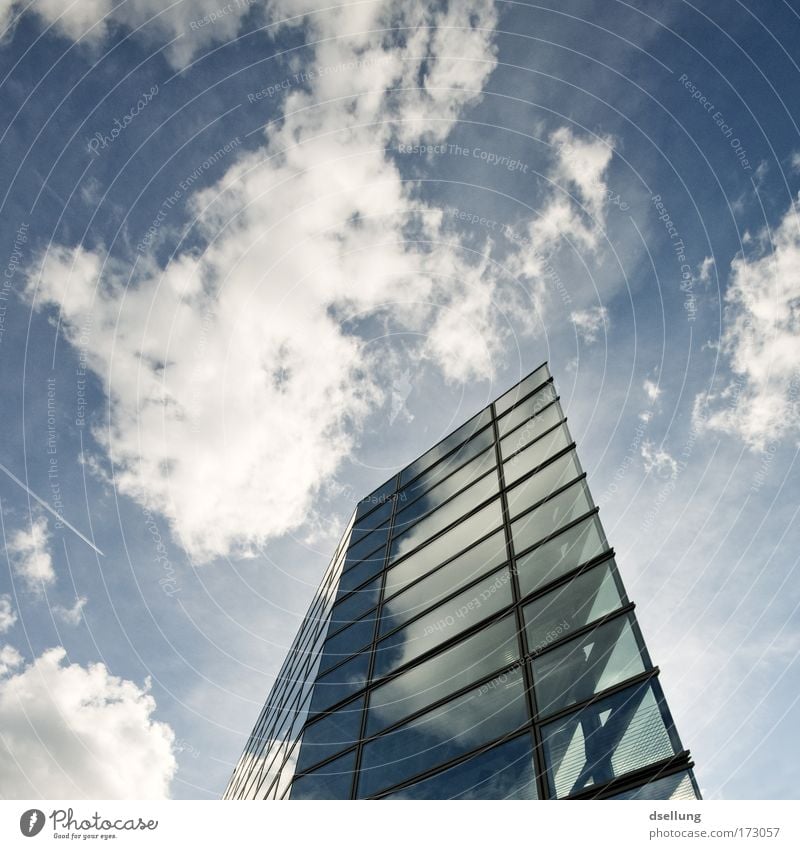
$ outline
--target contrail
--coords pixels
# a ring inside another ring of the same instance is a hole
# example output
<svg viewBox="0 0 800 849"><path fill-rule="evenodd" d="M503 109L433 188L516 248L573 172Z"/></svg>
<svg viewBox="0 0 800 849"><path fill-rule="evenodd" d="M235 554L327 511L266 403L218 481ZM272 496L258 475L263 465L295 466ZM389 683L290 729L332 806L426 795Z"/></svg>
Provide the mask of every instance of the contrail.
<svg viewBox="0 0 800 849"><path fill-rule="evenodd" d="M90 540L70 523L63 516L53 509L42 499L37 495L22 481L16 476L6 467L0 462L0 471L4 472L8 477L24 490L46 510L52 515L61 523L67 527L82 540L100 555L105 556L103 552Z"/></svg>

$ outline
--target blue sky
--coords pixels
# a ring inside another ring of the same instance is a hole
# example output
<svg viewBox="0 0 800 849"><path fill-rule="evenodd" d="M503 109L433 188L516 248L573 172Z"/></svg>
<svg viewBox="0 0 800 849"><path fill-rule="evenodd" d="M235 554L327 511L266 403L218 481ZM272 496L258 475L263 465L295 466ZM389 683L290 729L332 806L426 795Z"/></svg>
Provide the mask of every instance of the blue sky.
<svg viewBox="0 0 800 849"><path fill-rule="evenodd" d="M322 11L302 0L256 3L184 0L165 9L148 0L20 3L0 2L2 92L0 358L3 391L1 464L100 549L88 545L3 472L0 497L6 555L0 581L0 734L10 754L0 768L2 796L215 798L220 795L354 502L544 360L549 360L600 511L703 790L710 798L792 798L800 775L788 753L798 722L797 455L800 424L800 277L798 83L800 18L788 3L580 2L347 3Z"/></svg>

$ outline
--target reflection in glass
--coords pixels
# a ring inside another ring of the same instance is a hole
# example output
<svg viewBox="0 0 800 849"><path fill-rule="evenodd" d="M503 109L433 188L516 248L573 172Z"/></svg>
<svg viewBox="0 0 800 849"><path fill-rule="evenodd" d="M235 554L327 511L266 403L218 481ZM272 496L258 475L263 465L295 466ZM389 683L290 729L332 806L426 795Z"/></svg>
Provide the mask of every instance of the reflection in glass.
<svg viewBox="0 0 800 849"><path fill-rule="evenodd" d="M515 386L495 401L495 410L498 417L516 404L518 400L523 398L549 379L550 373L547 365L543 364L530 375Z"/></svg>
<svg viewBox="0 0 800 849"><path fill-rule="evenodd" d="M332 611L330 630L332 632L342 627L346 623L354 621L366 612L377 605L379 598L382 578L378 578L335 605Z"/></svg>
<svg viewBox="0 0 800 849"><path fill-rule="evenodd" d="M496 470L492 471L465 491L453 498L433 513L429 514L400 536L391 541L389 563L408 553L428 539L461 518L483 502L499 493L499 484Z"/></svg>
<svg viewBox="0 0 800 849"><path fill-rule="evenodd" d="M525 607L524 614L529 652L535 654L546 648L551 643L586 625L621 606L622 601L609 561L595 567L553 590Z"/></svg>
<svg viewBox="0 0 800 849"><path fill-rule="evenodd" d="M556 537L527 554L517 559L517 571L521 592L524 596L556 579L562 575L597 556L608 548L600 523L596 516L591 516L560 534Z"/></svg>
<svg viewBox="0 0 800 849"><path fill-rule="evenodd" d="M390 480L378 487L375 491L358 503L355 516L356 523L371 510L377 506L385 503L390 499L391 495L396 490L397 477L393 476Z"/></svg>
<svg viewBox="0 0 800 849"><path fill-rule="evenodd" d="M571 444L572 441L566 424L562 424L504 462L503 466L505 482L508 486L545 462L551 457Z"/></svg>
<svg viewBox="0 0 800 849"><path fill-rule="evenodd" d="M457 799L469 800L486 799L537 799L537 794L533 763L533 754L530 736L527 734L494 747L440 773L383 797L387 799L421 799L434 800Z"/></svg>
<svg viewBox="0 0 800 849"><path fill-rule="evenodd" d="M365 686L368 670L369 654L365 652L356 656L351 660L321 677L315 682L311 704L310 713L322 712Z"/></svg>
<svg viewBox="0 0 800 849"><path fill-rule="evenodd" d="M451 454L444 460L405 486L398 494L398 510L409 505L420 495L434 486L468 462L472 461L473 474L475 478L483 471L487 471L495 461L494 452L486 452L494 443L494 437L493 428L487 427ZM482 455L479 461L477 455Z"/></svg>
<svg viewBox="0 0 800 849"><path fill-rule="evenodd" d="M445 479L415 501L399 511L395 518L393 535L397 536L421 517L439 507L448 499L474 482L495 464L495 450L490 449Z"/></svg>
<svg viewBox="0 0 800 849"><path fill-rule="evenodd" d="M522 402L498 421L498 431L500 438L508 434L508 433L524 423L533 424L538 416L543 414L543 408L556 399L556 392L553 384L548 384ZM526 428L520 428L521 432Z"/></svg>
<svg viewBox="0 0 800 849"><path fill-rule="evenodd" d="M515 661L519 656L516 623L513 615L505 618L430 659L416 666L374 690L370 696L367 726L367 734L373 734L434 703Z"/></svg>
<svg viewBox="0 0 800 849"><path fill-rule="evenodd" d="M356 743L359 737L364 697L362 696L331 714L325 716L306 728L303 734L300 751L296 768L297 772L305 771L315 764Z"/></svg>
<svg viewBox="0 0 800 849"><path fill-rule="evenodd" d="M698 798L688 771L684 771L673 775L658 779L650 783L613 796L608 798L614 800L627 800L631 799L648 800L694 800Z"/></svg>
<svg viewBox="0 0 800 849"><path fill-rule="evenodd" d="M338 758L315 771L294 779L289 798L293 800L301 799L328 800L341 800L350 798L355 764L355 751Z"/></svg>
<svg viewBox="0 0 800 849"><path fill-rule="evenodd" d="M511 604L512 598L509 570L504 568L424 615L407 626L386 638L377 644L374 675L385 675L416 658L432 648L456 636Z"/></svg>
<svg viewBox="0 0 800 849"><path fill-rule="evenodd" d="M373 639L375 623L375 611L364 618L343 629L333 636L328 638L325 644L320 669L325 671L366 646Z"/></svg>
<svg viewBox="0 0 800 849"><path fill-rule="evenodd" d="M624 615L604 624L586 634L546 652L532 662L534 684L537 700L539 716L545 716L588 698L601 691L621 683L645 670L645 663L628 617Z"/></svg>
<svg viewBox="0 0 800 849"><path fill-rule="evenodd" d="M431 449L400 473L400 484L404 484L432 465L474 434L491 421L491 411L486 408Z"/></svg>
<svg viewBox="0 0 800 849"><path fill-rule="evenodd" d="M548 497L556 490L577 478L581 473L574 450L551 462L536 473L508 491L509 515L513 517L521 513L543 499Z"/></svg>
<svg viewBox="0 0 800 849"><path fill-rule="evenodd" d="M402 624L437 603L443 598L500 565L506 560L507 553L504 533L500 531L485 540L401 593L384 602L381 613L379 632L383 634ZM389 571L386 582L393 588L401 585L399 581L407 574L406 564L415 565L413 556Z"/></svg>
<svg viewBox="0 0 800 849"><path fill-rule="evenodd" d="M522 675L518 670L503 675L366 744L363 748L361 770L358 788L359 797L369 796L457 756L479 747L520 727L527 719Z"/></svg>
<svg viewBox="0 0 800 849"><path fill-rule="evenodd" d="M371 531L378 528L387 521L391 516L393 505L392 499L389 499L379 507L354 526L351 536L350 544L353 544L361 539Z"/></svg>
<svg viewBox="0 0 800 849"><path fill-rule="evenodd" d="M616 777L673 755L676 751L651 685L646 683L602 699L550 724L543 726L542 735L551 793L560 798L609 781Z"/></svg>
<svg viewBox="0 0 800 849"><path fill-rule="evenodd" d="M525 549L556 532L562 527L582 515L593 509L586 483L582 480L572 486L512 523L512 536L516 550L520 551Z"/></svg>
<svg viewBox="0 0 800 849"><path fill-rule="evenodd" d="M387 525L372 532L359 541L349 546L345 560L345 570L349 565L358 561L369 555L374 558L373 552L380 546L384 546L388 538L389 530Z"/></svg>
<svg viewBox="0 0 800 849"><path fill-rule="evenodd" d="M563 413L558 402L552 404L520 427L501 439L500 444L501 456L504 461L513 454L525 447L551 428L563 420Z"/></svg>
<svg viewBox="0 0 800 849"><path fill-rule="evenodd" d="M385 556L385 549L382 549L373 555L368 559L353 566L343 573L339 586L339 594L343 596L360 586L371 577L379 572L383 567Z"/></svg>

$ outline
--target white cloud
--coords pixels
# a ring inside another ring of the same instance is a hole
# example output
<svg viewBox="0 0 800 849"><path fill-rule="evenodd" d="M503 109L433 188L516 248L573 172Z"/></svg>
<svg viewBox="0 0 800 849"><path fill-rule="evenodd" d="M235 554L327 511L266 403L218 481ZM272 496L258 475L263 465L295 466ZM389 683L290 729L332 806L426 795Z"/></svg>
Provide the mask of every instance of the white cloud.
<svg viewBox="0 0 800 849"><path fill-rule="evenodd" d="M577 334L587 345L596 342L601 332L605 333L609 325L609 318L607 309L602 306L598 306L578 311L573 311L570 316L570 319L574 325Z"/></svg>
<svg viewBox="0 0 800 849"><path fill-rule="evenodd" d="M83 609L87 603L87 597L80 596L76 599L75 604L71 607L64 607L60 605L56 605L53 609L55 614L66 624L76 626L80 623L83 617Z"/></svg>
<svg viewBox="0 0 800 849"><path fill-rule="evenodd" d="M704 284L708 284L711 279L711 273L715 266L715 260L711 255L703 259L698 270L698 279Z"/></svg>
<svg viewBox="0 0 800 849"><path fill-rule="evenodd" d="M7 543L7 550L14 571L25 583L28 589L39 592L44 585L52 584L56 578L52 563L52 559L48 548L49 536L46 518L42 516L32 518L28 529L20 529L11 534Z"/></svg>
<svg viewBox="0 0 800 849"><path fill-rule="evenodd" d="M791 161L791 166L792 170L796 172L800 172L800 151L797 151L792 154Z"/></svg>
<svg viewBox="0 0 800 849"><path fill-rule="evenodd" d="M642 386L649 401L654 402L659 398L662 392L661 388L653 381L646 378Z"/></svg>
<svg viewBox="0 0 800 849"><path fill-rule="evenodd" d="M11 598L9 594L4 594L0 596L0 634L5 633L11 629L17 621L18 618L16 612L13 608L11 602Z"/></svg>
<svg viewBox="0 0 800 849"><path fill-rule="evenodd" d="M21 655L13 646L6 644L0 650L0 676L4 676L17 667L22 663L23 659Z"/></svg>
<svg viewBox="0 0 800 849"><path fill-rule="evenodd" d="M149 682L141 687L131 681L112 676L104 664L98 663L85 667L76 663L65 663L66 651L61 647L49 649L14 675L8 673L22 662L14 648L7 658L0 685L0 790L2 798L84 798L88 799L161 798L168 796L170 783L177 768L172 748L175 736L168 725L153 719L156 702L148 692Z"/></svg>
<svg viewBox="0 0 800 849"><path fill-rule="evenodd" d="M662 446L656 447L652 441L648 440L644 440L641 445L640 450L645 471L648 474L652 473L661 479L673 480L677 477L678 471L678 463Z"/></svg>
<svg viewBox="0 0 800 849"><path fill-rule="evenodd" d="M732 261L729 285L725 296L726 310L721 346L734 377L714 394L697 399L695 406L695 422L698 427L727 433L741 438L750 449L762 450L766 443L800 431L800 371L797 366L800 347L800 228L797 203L793 203L775 229L760 234L754 256L740 255Z"/></svg>

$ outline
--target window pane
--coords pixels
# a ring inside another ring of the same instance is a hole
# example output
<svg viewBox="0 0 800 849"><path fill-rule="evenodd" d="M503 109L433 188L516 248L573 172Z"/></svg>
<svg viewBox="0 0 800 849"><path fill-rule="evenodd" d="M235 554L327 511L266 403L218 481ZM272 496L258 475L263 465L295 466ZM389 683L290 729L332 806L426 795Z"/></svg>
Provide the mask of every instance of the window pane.
<svg viewBox="0 0 800 849"><path fill-rule="evenodd" d="M581 473L575 452L571 451L558 459L553 461L538 472L510 490L508 494L509 513L512 518L550 495L556 490L578 477Z"/></svg>
<svg viewBox="0 0 800 849"><path fill-rule="evenodd" d="M572 441L566 425L562 424L507 460L503 465L506 484L509 485L546 461L552 456L570 445Z"/></svg>
<svg viewBox="0 0 800 849"><path fill-rule="evenodd" d="M349 696L353 695L365 686L369 661L369 654L364 652L316 681L310 708L311 713L321 712Z"/></svg>
<svg viewBox="0 0 800 849"><path fill-rule="evenodd" d="M341 800L350 798L355 764L355 752L351 752L329 763L313 772L295 779L292 785L290 795L290 799Z"/></svg>
<svg viewBox="0 0 800 849"><path fill-rule="evenodd" d="M379 598L382 578L378 578L357 591L341 602L337 602L332 611L330 630L335 631L346 623L354 621L370 609L376 606Z"/></svg>
<svg viewBox="0 0 800 849"><path fill-rule="evenodd" d="M429 572L449 559L453 553L460 551L489 532L500 527L502 523L502 513L499 499L498 499L423 548L387 572L385 595L397 592L417 578Z"/></svg>
<svg viewBox="0 0 800 849"><path fill-rule="evenodd" d="M398 538L391 542L389 563L411 551L423 542L449 525L457 521L482 502L499 493L499 485L497 472L493 471L485 477L435 511L424 518Z"/></svg>
<svg viewBox="0 0 800 849"><path fill-rule="evenodd" d="M547 408L530 420L523 426L514 431L500 441L501 456L505 460L511 455L520 450L554 426L563 419L563 414L559 403L552 403Z"/></svg>
<svg viewBox="0 0 800 849"><path fill-rule="evenodd" d="M355 744L359 738L364 696L344 706L337 711L324 717L306 728L303 734L301 746L296 768L297 772L305 771L314 764L331 756L337 752Z"/></svg>
<svg viewBox="0 0 800 849"><path fill-rule="evenodd" d="M454 637L509 605L512 600L509 571L505 568L424 615L409 625L381 641L376 648L375 675L387 674L439 644Z"/></svg>
<svg viewBox="0 0 800 849"><path fill-rule="evenodd" d="M533 424L537 415L541 413L543 408L556 399L556 392L553 384L548 384L519 404L515 408L498 420L498 430L500 437L504 436L514 429L526 422Z"/></svg>
<svg viewBox="0 0 800 849"><path fill-rule="evenodd" d="M500 531L472 548L426 578L420 581L405 591L384 602L382 609L379 632L383 634L402 624L428 608L435 605L446 596L502 564L506 559L507 552L504 533ZM405 561L387 574L387 583L392 581L394 571L402 570L404 565L411 561Z"/></svg>
<svg viewBox="0 0 800 849"><path fill-rule="evenodd" d="M487 427L451 454L445 459L404 487L398 494L398 510L411 504L418 496L434 486L457 469L479 455L483 455L479 465L485 472L494 462L494 453L486 450L494 445L494 435L492 427Z"/></svg>
<svg viewBox="0 0 800 849"><path fill-rule="evenodd" d="M382 549L379 553L345 571L340 579L339 588L339 596L344 595L362 584L372 576L382 570L385 556L385 549Z"/></svg>
<svg viewBox="0 0 800 849"><path fill-rule="evenodd" d="M608 798L614 800L627 800L631 799L648 800L694 800L698 798L688 772L681 772L674 775L658 779L643 786L626 791Z"/></svg>
<svg viewBox="0 0 800 849"><path fill-rule="evenodd" d="M359 522L361 518L378 505L381 505L391 498L396 489L397 477L393 476L390 480L380 486L372 493L364 499L357 505L355 521Z"/></svg>
<svg viewBox="0 0 800 849"><path fill-rule="evenodd" d="M404 530L424 515L439 507L442 503L477 480L482 475L495 465L495 454L492 448L464 466L459 470L445 479L415 501L402 509L395 517L393 535L397 536Z"/></svg>
<svg viewBox="0 0 800 849"><path fill-rule="evenodd" d="M516 624L513 616L509 616L375 689L370 695L367 734L373 734L413 713L514 662L519 656Z"/></svg>
<svg viewBox="0 0 800 849"><path fill-rule="evenodd" d="M369 796L457 756L479 747L520 727L527 719L524 685L520 671L502 675L490 682L441 706L395 730L368 743L363 747L359 791L359 797Z"/></svg>
<svg viewBox="0 0 800 849"><path fill-rule="evenodd" d="M412 479L424 470L432 465L491 421L491 413L488 407L447 437L400 473L401 485Z"/></svg>
<svg viewBox="0 0 800 849"><path fill-rule="evenodd" d="M327 639L325 644L320 668L323 672L352 655L372 641L374 635L375 619L375 612L374 612Z"/></svg>
<svg viewBox="0 0 800 849"><path fill-rule="evenodd" d="M512 537L516 550L520 551L525 549L557 531L562 527L575 519L593 509L587 488L583 480L579 482L512 523Z"/></svg>
<svg viewBox="0 0 800 849"><path fill-rule="evenodd" d="M586 625L621 606L622 601L609 561L593 568L541 597L524 608L527 635L528 649L533 655L547 648L549 644Z"/></svg>
<svg viewBox="0 0 800 849"><path fill-rule="evenodd" d="M523 398L547 380L550 376L549 369L545 363L535 371L498 399L495 403L495 407L496 415L499 416L517 403L518 399Z"/></svg>
<svg viewBox="0 0 800 849"><path fill-rule="evenodd" d="M562 575L597 556L608 549L599 521L596 516L591 516L517 560L517 570L521 592L524 596L556 579Z"/></svg>
<svg viewBox="0 0 800 849"><path fill-rule="evenodd" d="M351 545L363 538L366 534L384 524L391 517L393 503L391 498L355 525L351 534Z"/></svg>
<svg viewBox="0 0 800 849"><path fill-rule="evenodd" d="M411 799L434 800L457 799L471 800L484 799L536 799L537 795L530 736L526 734L475 756L434 776L382 797L386 799Z"/></svg>
<svg viewBox="0 0 800 849"><path fill-rule="evenodd" d="M540 717L565 708L632 677L644 671L646 667L628 617L624 616L615 619L582 636L544 653L532 662L534 685Z"/></svg>
<svg viewBox="0 0 800 849"><path fill-rule="evenodd" d="M609 781L616 777L674 755L675 750L651 685L645 683L610 696L543 727L542 734L551 792L560 798Z"/></svg>
<svg viewBox="0 0 800 849"><path fill-rule="evenodd" d="M351 564L363 559L367 554L374 558L376 556L371 554L377 548L385 544L388 538L389 529L388 526L372 532L357 543L351 545L348 550L345 560L345 570Z"/></svg>

